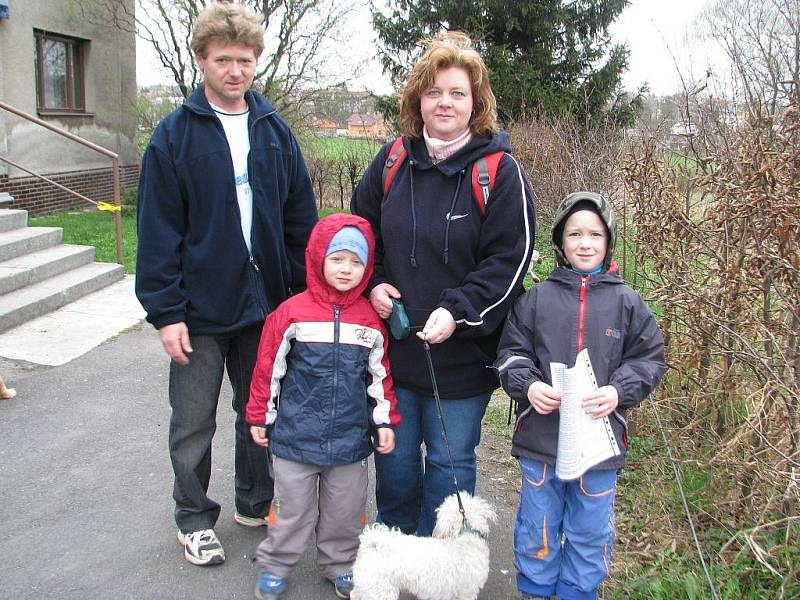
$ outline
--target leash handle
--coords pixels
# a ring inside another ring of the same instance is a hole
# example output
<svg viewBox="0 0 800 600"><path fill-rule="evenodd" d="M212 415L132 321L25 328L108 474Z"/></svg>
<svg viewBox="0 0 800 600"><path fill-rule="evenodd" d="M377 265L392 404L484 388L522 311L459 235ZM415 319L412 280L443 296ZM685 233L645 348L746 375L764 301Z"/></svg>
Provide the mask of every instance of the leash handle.
<svg viewBox="0 0 800 600"><path fill-rule="evenodd" d="M467 527L467 521L465 512L459 490L459 488L446 429L445 422L440 400L429 343L423 340L427 363L430 376L437 410L447 451L458 503L464 526Z"/></svg>

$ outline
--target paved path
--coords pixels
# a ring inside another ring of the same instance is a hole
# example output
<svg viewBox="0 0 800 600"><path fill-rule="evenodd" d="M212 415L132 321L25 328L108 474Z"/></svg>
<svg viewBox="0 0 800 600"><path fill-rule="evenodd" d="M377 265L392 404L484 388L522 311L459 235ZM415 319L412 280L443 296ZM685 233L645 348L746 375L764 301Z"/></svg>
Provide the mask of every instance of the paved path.
<svg viewBox="0 0 800 600"><path fill-rule="evenodd" d="M218 430L214 443L214 466L210 494L224 506L216 530L226 549L227 560L222 566L201 568L186 564L175 535L171 498L171 471L167 451L167 429L169 410L166 395L168 364L152 328L141 323L66 364L47 368L28 362L0 359L0 374L9 373L18 397L0 403L0 598L13 599L250 599L257 570L251 557L264 532L241 527L233 522L233 421L229 386L225 384L218 415ZM481 600L504 600L517 597L513 586L512 543L513 509L500 504L500 522L491 536L492 570ZM317 572L312 549L291 578L285 600L335 599L332 588Z"/></svg>

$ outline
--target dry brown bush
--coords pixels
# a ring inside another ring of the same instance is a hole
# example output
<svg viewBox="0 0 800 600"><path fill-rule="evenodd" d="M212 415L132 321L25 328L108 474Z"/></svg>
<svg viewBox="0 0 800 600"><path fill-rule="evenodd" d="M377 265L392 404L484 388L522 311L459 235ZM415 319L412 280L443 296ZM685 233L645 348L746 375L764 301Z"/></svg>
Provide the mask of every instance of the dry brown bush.
<svg viewBox="0 0 800 600"><path fill-rule="evenodd" d="M800 392L800 182L800 107L791 105L776 117L766 117L753 107L741 124L729 125L722 119L706 117L682 160L665 151L656 138L643 138L633 146L624 161L625 181L630 197L639 264L649 264L654 283L649 295L662 309L661 325L665 335L671 372L657 399L679 443L691 439L693 466L710 474L716 505L704 515L709 524L731 531L731 541L748 531L784 529L787 543L796 542L796 517L800 503L800 418L798 411ZM776 557L755 556L766 565ZM777 573L791 565L770 565Z"/></svg>
<svg viewBox="0 0 800 600"><path fill-rule="evenodd" d="M515 123L511 128L513 153L523 164L536 196L537 213L540 224L549 224L560 201L569 193L580 190L588 190L604 193L616 206L621 203L621 193L619 164L624 146L624 134L609 122L590 125L565 118L542 118Z"/></svg>
<svg viewBox="0 0 800 600"><path fill-rule="evenodd" d="M687 95L683 109L688 135L682 152L668 148L663 130L631 136L609 127L587 128L561 121L532 120L513 127L514 154L521 159L536 191L541 232L537 246L543 253L549 249L548 227L557 202L568 193L583 188L608 194L617 210L621 243L616 252L628 281L644 294L659 318L666 339L670 372L655 398L686 476L707 476L710 485L699 493L693 516L703 541L711 544L709 529L727 532L729 542L718 543L719 558L726 561L735 553L748 552L772 574L791 579L794 567L783 561L782 548L797 544L800 495L800 203L800 107L792 104L776 117L766 117L753 105L731 117L720 102L701 101ZM673 512L675 497L662 497L659 508L648 502L652 514L636 515L651 524L642 529L660 532L682 547L688 540L681 515ZM651 410L636 414L641 434L659 440ZM764 539L777 534L785 542L765 551ZM675 484L652 487L672 495Z"/></svg>

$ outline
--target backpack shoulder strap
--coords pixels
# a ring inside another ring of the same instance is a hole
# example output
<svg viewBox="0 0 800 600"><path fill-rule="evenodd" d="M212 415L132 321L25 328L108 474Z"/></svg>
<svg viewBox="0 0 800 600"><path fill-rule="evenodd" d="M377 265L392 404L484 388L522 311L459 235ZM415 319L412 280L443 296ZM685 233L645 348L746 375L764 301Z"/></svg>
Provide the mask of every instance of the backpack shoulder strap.
<svg viewBox="0 0 800 600"><path fill-rule="evenodd" d="M505 154L505 151L499 151L487 155L479 159L473 164L472 171L472 184L473 196L482 216L485 216L490 194L495 184L497 170L500 162Z"/></svg>
<svg viewBox="0 0 800 600"><path fill-rule="evenodd" d="M407 153L403 145L403 141L402 137L397 137L392 145L383 168L382 177L382 185L384 197L388 192L392 181L398 168L406 157Z"/></svg>

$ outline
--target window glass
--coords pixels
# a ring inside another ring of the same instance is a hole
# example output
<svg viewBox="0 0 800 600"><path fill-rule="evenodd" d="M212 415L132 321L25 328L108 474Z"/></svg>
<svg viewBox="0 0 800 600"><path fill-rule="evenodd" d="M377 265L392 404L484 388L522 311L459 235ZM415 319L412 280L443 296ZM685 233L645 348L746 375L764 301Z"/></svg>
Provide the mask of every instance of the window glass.
<svg viewBox="0 0 800 600"><path fill-rule="evenodd" d="M83 76L81 58L81 51L80 46L76 43L70 43L71 58L70 62L71 68L71 81L72 101L74 107L84 107L83 88Z"/></svg>
<svg viewBox="0 0 800 600"><path fill-rule="evenodd" d="M43 39L44 64L44 84L45 106L49 108L68 108L67 97L67 65L66 44L62 41Z"/></svg>

